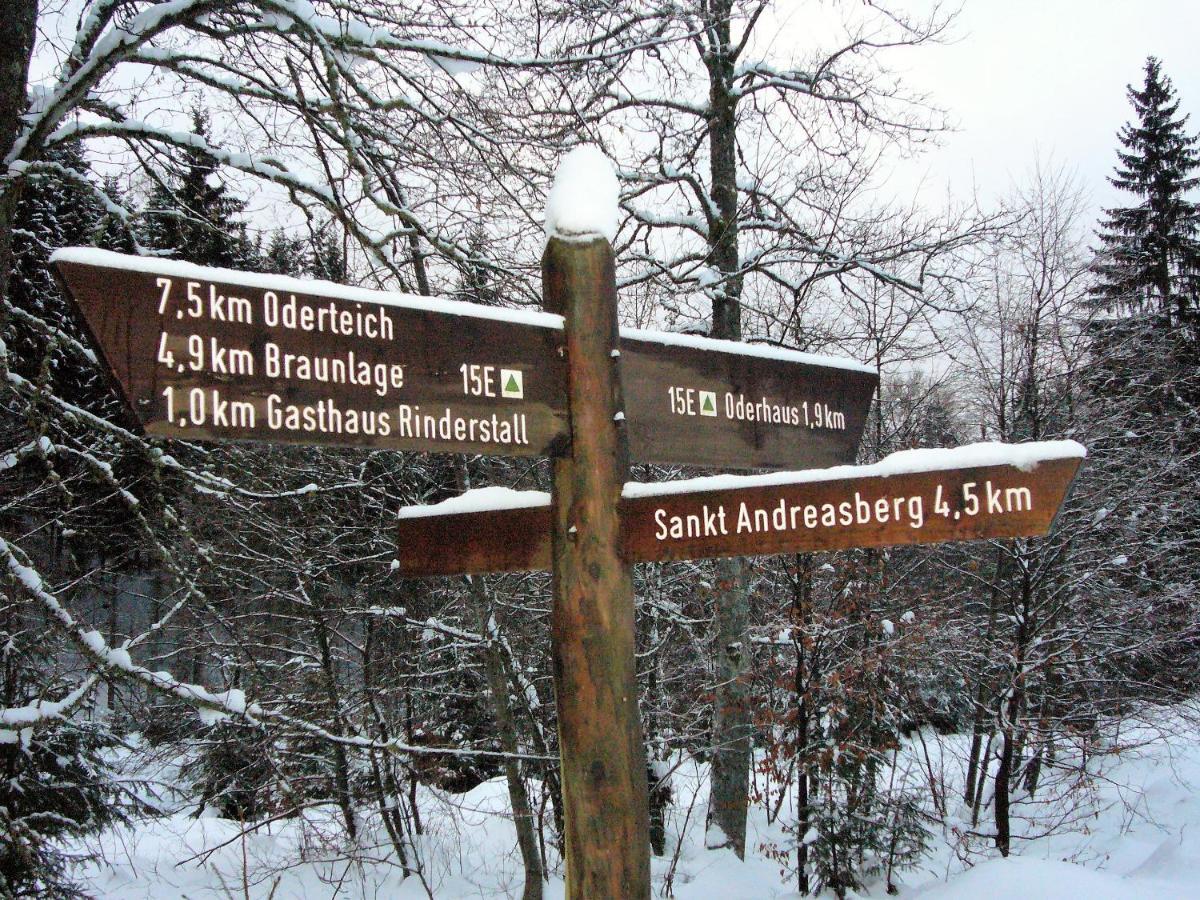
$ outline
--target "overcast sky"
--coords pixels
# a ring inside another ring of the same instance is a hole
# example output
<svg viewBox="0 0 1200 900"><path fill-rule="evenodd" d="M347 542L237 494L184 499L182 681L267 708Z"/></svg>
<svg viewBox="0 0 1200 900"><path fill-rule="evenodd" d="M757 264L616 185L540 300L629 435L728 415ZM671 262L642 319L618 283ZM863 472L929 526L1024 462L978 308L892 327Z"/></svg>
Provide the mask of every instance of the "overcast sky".
<svg viewBox="0 0 1200 900"><path fill-rule="evenodd" d="M1127 202L1105 182L1116 161L1116 131L1133 113L1124 91L1128 83L1141 83L1146 55L1157 55L1174 84L1185 112L1196 111L1188 130L1200 132L1200 0L964 0L948 44L896 51L886 60L902 72L909 86L924 93L950 113L958 131L942 137L941 145L902 165L888 184L898 198L910 197L919 184L934 204L948 188L960 199L976 186L984 200L1007 192L1013 181L1029 172L1038 156L1076 171L1081 184L1090 191L1093 208ZM768 39L771 54L785 57L809 41L823 18L853 14L857 0L834 5L820 0L778 0L774 13L782 26ZM889 0L889 6L927 11L937 0Z"/></svg>
<svg viewBox="0 0 1200 900"><path fill-rule="evenodd" d="M1006 186L1030 170L1037 155L1076 169L1096 207L1124 202L1105 180L1116 164L1117 130L1133 114L1124 89L1128 83L1141 84L1146 55L1156 55L1173 82L1185 113L1200 109L1200 0L966 0L954 30L960 39L950 45L907 52L910 84L931 94L956 120L960 129L915 163L915 172L923 175L930 190L949 181L956 194L977 184L984 196L1005 192ZM1192 134L1200 129L1200 112L1188 124Z"/></svg>

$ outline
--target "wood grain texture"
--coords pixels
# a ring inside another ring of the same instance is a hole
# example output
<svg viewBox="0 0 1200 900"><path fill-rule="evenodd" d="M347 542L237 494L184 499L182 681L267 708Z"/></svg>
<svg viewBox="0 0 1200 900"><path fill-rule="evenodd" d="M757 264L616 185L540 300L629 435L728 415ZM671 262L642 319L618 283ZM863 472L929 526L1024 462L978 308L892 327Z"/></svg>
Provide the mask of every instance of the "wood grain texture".
<svg viewBox="0 0 1200 900"><path fill-rule="evenodd" d="M586 243L550 239L542 262L546 309L564 315L571 434L570 451L554 459L550 538L553 577L552 654L558 719L564 813L567 897L573 900L648 900L650 893L648 791L645 751L638 705L632 572L620 551L621 536L618 503L629 470L624 421L616 415L622 408L618 361L611 355L617 340L615 272L611 248L603 238Z"/></svg>

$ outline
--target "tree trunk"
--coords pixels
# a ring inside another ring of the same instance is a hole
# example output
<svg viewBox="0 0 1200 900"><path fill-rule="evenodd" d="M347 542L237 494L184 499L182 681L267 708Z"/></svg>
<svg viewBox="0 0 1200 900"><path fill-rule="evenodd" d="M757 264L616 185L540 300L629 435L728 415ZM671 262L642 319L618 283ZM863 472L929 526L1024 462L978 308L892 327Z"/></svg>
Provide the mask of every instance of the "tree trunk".
<svg viewBox="0 0 1200 900"><path fill-rule="evenodd" d="M985 788L991 750L994 740L994 734L989 733L983 748L975 792L970 800L971 806L971 823L972 829L978 825L979 816L982 809L984 788Z"/></svg>
<svg viewBox="0 0 1200 900"><path fill-rule="evenodd" d="M994 782L994 814L996 829L996 846L1002 856L1007 857L1010 851L1011 830L1010 817L1010 787L1013 759L1013 735L1011 727L1004 727L1001 732L1001 747L998 766Z"/></svg>
<svg viewBox="0 0 1200 900"><path fill-rule="evenodd" d="M810 781L810 764L807 753L811 715L808 694L810 659L804 642L805 630L811 621L813 561L811 555L799 555L796 560L798 569L793 593L792 625L795 660L794 690L797 698L796 735L796 752L799 760L796 794L797 822L797 864L798 890L801 895L808 896L811 887L808 872L809 846L806 840L811 822Z"/></svg>
<svg viewBox="0 0 1200 900"><path fill-rule="evenodd" d="M752 756L752 733L749 712L748 672L749 650L747 636L749 617L748 569L740 559L736 566L718 565L714 618L714 671L716 686L713 720L713 742L709 812L709 848L730 847L739 858L744 858L749 774Z"/></svg>
<svg viewBox="0 0 1200 900"><path fill-rule="evenodd" d="M504 769L519 847L525 870L525 879L522 900L542 900L543 867L534 829L533 817L525 784L515 755L520 750L509 701L507 678L501 657L493 639L495 622L488 607L484 590L477 578L472 578L472 590L480 613L481 631L485 638L484 657L486 677L502 749L508 755L504 761Z"/></svg>
<svg viewBox="0 0 1200 900"><path fill-rule="evenodd" d="M652 854L660 857L665 854L666 846L666 811L671 799L671 793L669 782L661 782L652 767L647 773L649 786L649 831Z"/></svg>
<svg viewBox="0 0 1200 900"><path fill-rule="evenodd" d="M525 783L516 756L520 750L515 723L511 707L507 676L497 637L497 628L486 587L480 577L466 576L468 591L474 606L479 632L482 638L485 675L501 748L506 754L503 765L518 844L525 871L525 879L522 900L542 900L543 866L534 828L534 820ZM471 487L467 464L458 459L454 468L460 492Z"/></svg>
<svg viewBox="0 0 1200 900"><path fill-rule="evenodd" d="M983 727L985 722L986 692L985 672L981 669L977 680L975 701L972 719L972 739L970 747L964 795L964 801L969 804L975 804L977 778L981 782L986 778L986 766L982 764ZM988 620L982 643L986 651L993 639L1000 595L1000 586L1002 581L1006 556L1004 548L998 548L995 570L989 596Z"/></svg>
<svg viewBox="0 0 1200 900"><path fill-rule="evenodd" d="M320 657L323 680L330 708L330 719L335 723L339 734L351 733L344 720L326 621L319 613L313 610L312 623L314 634L317 640ZM350 783L349 761L343 743L331 743L335 781L334 789L348 837L352 843L357 841L358 832Z"/></svg>
<svg viewBox="0 0 1200 900"><path fill-rule="evenodd" d="M647 626L649 630L647 645L652 649L653 656L647 668L647 686L645 695L648 699L648 708L645 714L646 739L650 764L647 773L649 789L649 820L651 851L654 856L664 856L666 848L666 812L671 800L670 777L664 774L660 779L658 762L668 762L670 754L665 742L661 740L657 709L659 701L660 647L657 608L652 604L646 611Z"/></svg>
<svg viewBox="0 0 1200 900"><path fill-rule="evenodd" d="M10 0L5 5L5 39L0 42L0 161L7 157L19 132L22 115L26 109L29 68L33 49L38 8L37 0ZM8 299L8 284L12 267L12 229L22 181L18 180L0 189L0 300ZM0 351L0 374L6 369L4 354ZM5 316L0 310L0 327Z"/></svg>
<svg viewBox="0 0 1200 900"><path fill-rule="evenodd" d="M1002 739L998 768L995 778L995 800L996 846L1002 856L1009 856L1011 836L1010 807L1011 784L1015 762L1020 759L1022 735L1018 722L1024 700L1025 672L1030 631L1029 620L1033 590L1028 566L1024 566L1022 572L1020 617L1015 636L1013 685L1010 696L1002 707L1001 731Z"/></svg>
<svg viewBox="0 0 1200 900"><path fill-rule="evenodd" d="M710 260L723 279L713 290L712 335L720 339L741 340L741 311L740 300L743 283L740 264L737 171L737 143L736 98L732 91L736 59L733 54L730 21L732 4L725 0L712 3L707 25L707 46L704 61L709 78L710 108L708 127L710 158L711 195L716 210L709 234Z"/></svg>
<svg viewBox="0 0 1200 900"><path fill-rule="evenodd" d="M513 686L509 701L519 704L516 708L528 721L528 735L533 744L532 749L538 755L548 758L551 750L538 709L530 705L518 677L522 666L506 641L501 648L504 655L505 670ZM562 793L559 769L552 763L547 761L540 766L540 773L545 793L549 797L554 827L558 840L556 845L561 853L565 830L562 809Z"/></svg>
<svg viewBox="0 0 1200 900"><path fill-rule="evenodd" d="M723 835L709 844L710 848L728 847L744 859L750 768L752 761L752 732L748 688L751 659L747 636L749 621L749 581L747 564L743 559L732 558L715 562L717 589L714 599L714 629L715 691L712 736L713 749L708 824L711 831L714 825ZM743 281L740 264L737 171L737 146L736 99L732 91L735 62L731 32L732 5L724 0L711 4L707 20L705 64L709 78L710 106L708 129L710 157L710 190L716 213L709 229L709 249L712 266L721 274L721 281L712 293L712 337L736 341L742 337L740 300Z"/></svg>
<svg viewBox="0 0 1200 900"><path fill-rule="evenodd" d="M969 804L973 803L976 792L977 780L982 780L985 773L981 767L981 757L983 741L983 732L984 718L983 705L985 698L984 686L981 678L977 686L972 725L972 736L969 752L965 786L963 795L964 801Z"/></svg>
<svg viewBox="0 0 1200 900"><path fill-rule="evenodd" d="M391 761L384 755L373 751L368 754L375 791L377 808L405 877L411 874L406 847L405 825L399 809L402 793L402 789L394 777ZM381 741L390 740L390 730L377 702L375 665L376 627L373 619L368 618L363 644L363 685L368 707L376 724Z"/></svg>
<svg viewBox="0 0 1200 900"><path fill-rule="evenodd" d="M118 607L119 599L124 591L117 585L121 583L119 579L111 588L107 596L107 640L110 647L118 646L119 611ZM119 691L116 678L105 678L105 708L109 714L115 714L119 696Z"/></svg>

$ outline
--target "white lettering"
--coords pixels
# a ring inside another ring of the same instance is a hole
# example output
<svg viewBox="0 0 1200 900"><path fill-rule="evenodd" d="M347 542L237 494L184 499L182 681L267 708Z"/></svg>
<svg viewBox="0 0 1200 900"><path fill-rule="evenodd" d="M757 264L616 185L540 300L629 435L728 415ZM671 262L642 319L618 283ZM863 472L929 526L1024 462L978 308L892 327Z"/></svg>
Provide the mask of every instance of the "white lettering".
<svg viewBox="0 0 1200 900"><path fill-rule="evenodd" d="M263 322L271 327L281 327L286 329L389 341L394 340L394 322L386 307L364 308L362 303L353 303L353 310L339 307L338 301L331 300L302 302L293 294L289 294L286 300L281 300L276 292L267 290L262 295ZM250 303L243 298L218 298L230 304L229 315L235 315L234 304L237 304L236 316L250 316ZM212 309L217 309L220 305L215 295L210 302ZM234 321L249 321L249 318L235 318Z"/></svg>

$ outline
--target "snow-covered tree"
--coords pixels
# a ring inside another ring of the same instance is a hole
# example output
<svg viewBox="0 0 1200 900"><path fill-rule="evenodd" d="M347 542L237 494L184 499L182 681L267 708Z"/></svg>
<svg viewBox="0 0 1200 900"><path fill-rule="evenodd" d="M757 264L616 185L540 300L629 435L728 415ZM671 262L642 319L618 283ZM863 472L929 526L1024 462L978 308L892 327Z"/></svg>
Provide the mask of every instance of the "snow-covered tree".
<svg viewBox="0 0 1200 900"><path fill-rule="evenodd" d="M257 268L256 252L247 234L244 202L234 197L219 175L219 167L208 154L194 148L182 151L178 165L170 165L161 175L157 172L149 199L140 214L139 232L143 246L149 250L182 257L197 264L244 270ZM208 114L196 107L191 114L191 131L206 141L210 140L211 131Z"/></svg>
<svg viewBox="0 0 1200 900"><path fill-rule="evenodd" d="M1198 137L1186 131L1188 116L1179 114L1179 103L1170 79L1163 73L1160 61L1153 56L1146 58L1143 87L1126 89L1136 118L1119 130L1118 167L1109 182L1121 191L1133 195L1136 205L1107 209L1099 235L1101 244L1095 267L1099 279L1094 291L1097 302L1110 309L1152 311L1176 323L1193 321L1200 309L1200 205L1187 197L1200 183Z"/></svg>
<svg viewBox="0 0 1200 900"><path fill-rule="evenodd" d="M68 859L59 842L68 836L83 836L120 816L110 770L100 751L116 742L108 723L73 716L78 707L87 705L98 680L84 678L68 657L60 632L47 628L43 611L29 601L11 572L0 575L0 780L0 894L7 896L70 896L73 889ZM76 344L81 330L59 301L46 261L58 245L88 242L100 223L100 212L86 188L48 176L30 178L16 206L10 291L13 315L3 336L8 345L15 372L72 403L99 411L115 411L96 369L69 365L56 350L56 344ZM0 534L26 534L26 544L40 554L45 570L61 574L71 570L73 556L106 544L114 557L124 543L119 512L104 504L105 489L79 481L69 462L48 479L44 460L55 451L46 435L50 411L38 404L25 408L25 420L15 418L10 403L0 406L0 518ZM91 507L93 516L79 541L68 524L47 511ZM86 163L76 147L55 152L54 160L86 173Z"/></svg>
<svg viewBox="0 0 1200 900"><path fill-rule="evenodd" d="M413 668L391 661L395 643L419 644L427 622L390 614L391 521L396 507L430 489L423 463L407 466L399 454L169 446L143 438L108 392L93 350L80 339L43 263L54 246L116 236L140 252L163 251L202 262L245 265L253 222L232 197L272 198L310 228L298 255L280 251L276 259L322 277L416 288L428 293L462 264L489 265L479 248L467 252L470 222L429 189L448 168L435 146L460 143L482 153L496 146L471 92L458 81L463 69L479 65L537 72L553 61L513 57L495 34L455 4L213 0L84 2L74 23L22 0L11 9L12 30L0 53L0 387L0 558L6 609L38 624L38 644L14 618L13 662L42 676L12 681L1 714L21 727L17 748L44 746L72 711L95 703L96 713L168 742L204 730L214 751L195 771L199 794L242 816L293 814L307 803L334 803L340 815L339 843L353 853L363 808L378 817L399 867L420 874L416 785L438 768L419 761L444 758L458 771L494 767L497 756L478 669L463 667L462 709L472 710L470 728L442 727L459 713L427 675L438 654L418 653ZM71 197L78 217L93 217L82 231L63 214L42 231L19 228L22 197L34 197L43 185ZM33 286L8 289L15 235L21 277L27 231L39 240ZM36 47L45 82L28 83L37 28L42 35L66 34ZM82 160L101 158L111 177L92 177ZM207 720L236 720L205 731L193 714L198 706ZM244 800L268 779L264 802ZM97 390L83 396L59 374ZM198 105L211 112L207 123L187 112Z"/></svg>

